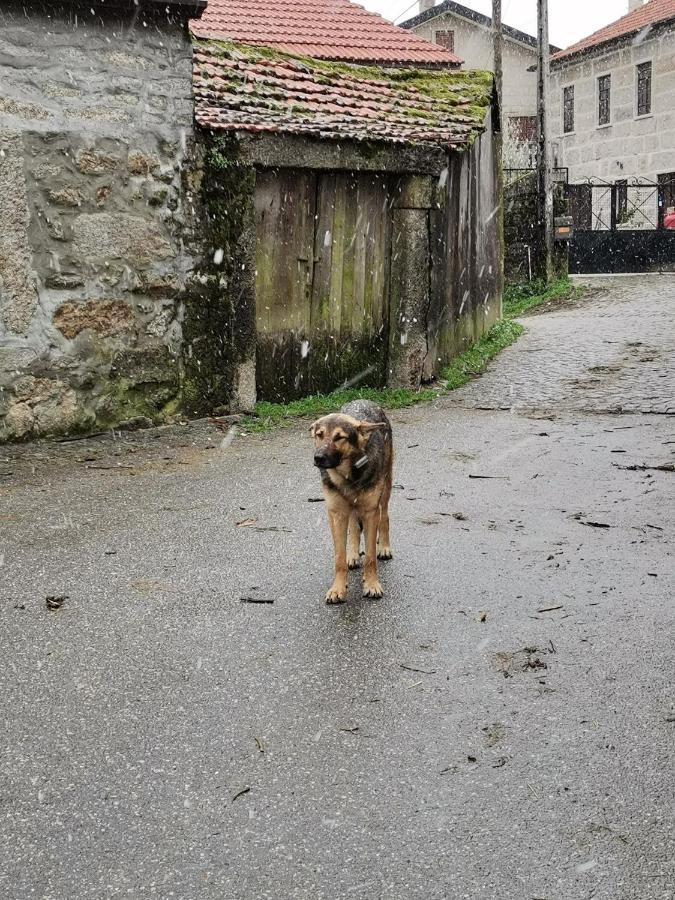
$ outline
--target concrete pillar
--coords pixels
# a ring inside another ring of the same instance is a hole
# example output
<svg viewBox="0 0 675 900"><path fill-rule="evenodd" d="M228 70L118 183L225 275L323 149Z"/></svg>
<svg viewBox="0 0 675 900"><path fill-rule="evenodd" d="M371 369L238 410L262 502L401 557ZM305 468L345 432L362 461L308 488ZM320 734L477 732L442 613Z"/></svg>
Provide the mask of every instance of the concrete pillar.
<svg viewBox="0 0 675 900"><path fill-rule="evenodd" d="M415 390L420 388L424 364L427 353L427 319L430 302L430 227L429 216L433 203L435 179L414 175L401 181L399 194L393 208L390 304L390 332L388 386L406 388Z"/></svg>

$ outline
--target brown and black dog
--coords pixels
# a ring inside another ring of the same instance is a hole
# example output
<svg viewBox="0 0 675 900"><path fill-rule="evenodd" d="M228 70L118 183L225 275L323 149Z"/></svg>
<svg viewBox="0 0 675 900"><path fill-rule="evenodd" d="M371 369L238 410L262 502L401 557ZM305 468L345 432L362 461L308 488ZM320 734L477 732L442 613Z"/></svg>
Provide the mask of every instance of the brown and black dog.
<svg viewBox="0 0 675 900"><path fill-rule="evenodd" d="M326 596L326 603L342 603L346 598L348 569L359 567L361 534L363 530L365 546L363 573L363 596L379 599L383 593L377 571L377 559L391 559L388 506L392 488L393 446L391 424L382 409L369 401L355 400L345 405L338 413L325 416L313 423L310 432L315 442L314 463L321 471L322 485L335 552L335 581Z"/></svg>

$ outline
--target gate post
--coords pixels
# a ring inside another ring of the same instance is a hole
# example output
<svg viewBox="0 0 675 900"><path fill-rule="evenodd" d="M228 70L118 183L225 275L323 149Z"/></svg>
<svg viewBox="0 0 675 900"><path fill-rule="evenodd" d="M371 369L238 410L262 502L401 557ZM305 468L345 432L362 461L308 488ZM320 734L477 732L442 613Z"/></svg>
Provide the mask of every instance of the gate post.
<svg viewBox="0 0 675 900"><path fill-rule="evenodd" d="M610 223L610 230L613 232L617 230L617 218L618 220L617 209L618 193L616 185L612 185L610 189L611 193Z"/></svg>
<svg viewBox="0 0 675 900"><path fill-rule="evenodd" d="M430 211L433 206L435 179L423 176L413 176L402 179L393 209L390 284L388 386L416 390L420 388L424 363L427 352L427 318L430 301Z"/></svg>

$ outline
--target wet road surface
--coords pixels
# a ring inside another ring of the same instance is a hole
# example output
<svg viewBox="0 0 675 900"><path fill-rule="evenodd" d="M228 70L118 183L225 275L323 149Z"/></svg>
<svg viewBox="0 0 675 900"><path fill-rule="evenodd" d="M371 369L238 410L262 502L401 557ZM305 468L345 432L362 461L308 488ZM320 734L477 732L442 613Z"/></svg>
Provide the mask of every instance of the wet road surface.
<svg viewBox="0 0 675 900"><path fill-rule="evenodd" d="M501 411L494 387L532 340L549 349L564 327L584 345L564 348L578 369L599 309L627 286L618 279L580 307L525 319L529 334L497 361L483 381L435 404L392 414L398 456L392 510L395 560L382 565L383 601L363 601L353 572L349 604L332 608L322 602L331 578L330 542L305 425L264 437L240 436L221 449L222 433L205 424L0 451L2 693L0 783L0 897L7 898L237 898L448 898L658 900L675 897L674 498L675 419L667 414L669 382L632 358L635 396L646 394L641 377L665 386L648 413L618 413L607 377L605 411L597 412L598 383L570 392L535 363L551 349L531 354L531 401ZM652 279L647 288L670 297L662 337L636 312L622 344L641 340L662 355L664 373L675 323L675 279ZM59 609L47 609L46 597L66 597Z"/></svg>

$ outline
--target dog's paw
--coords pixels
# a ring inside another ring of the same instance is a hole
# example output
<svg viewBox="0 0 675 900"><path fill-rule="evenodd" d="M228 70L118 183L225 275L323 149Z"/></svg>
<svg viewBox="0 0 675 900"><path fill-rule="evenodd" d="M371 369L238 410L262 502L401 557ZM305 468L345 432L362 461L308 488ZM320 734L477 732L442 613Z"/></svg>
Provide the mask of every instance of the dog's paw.
<svg viewBox="0 0 675 900"><path fill-rule="evenodd" d="M352 570L359 568L361 563L360 554L355 556L347 556L347 564L349 569Z"/></svg>
<svg viewBox="0 0 675 900"><path fill-rule="evenodd" d="M393 552L390 546L386 546L384 547L378 547L377 554L378 559L383 560L391 560L393 557Z"/></svg>
<svg viewBox="0 0 675 900"><path fill-rule="evenodd" d="M326 595L326 603L331 605L344 603L346 596L346 587L339 585L333 585Z"/></svg>
<svg viewBox="0 0 675 900"><path fill-rule="evenodd" d="M364 582L363 587L363 596L369 598L377 599L383 597L383 590L379 581L376 578L375 580Z"/></svg>

